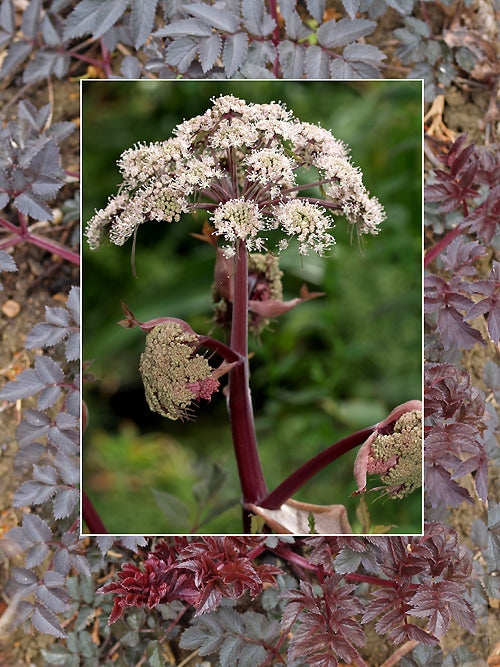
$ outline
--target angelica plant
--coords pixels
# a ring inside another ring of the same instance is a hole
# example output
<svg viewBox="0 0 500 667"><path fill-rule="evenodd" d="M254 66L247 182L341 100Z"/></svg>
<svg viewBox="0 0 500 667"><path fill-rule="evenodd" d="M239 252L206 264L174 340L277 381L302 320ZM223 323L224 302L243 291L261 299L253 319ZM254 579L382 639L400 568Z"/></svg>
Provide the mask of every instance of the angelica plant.
<svg viewBox="0 0 500 667"><path fill-rule="evenodd" d="M379 427L375 424L342 439L309 461L272 491L268 491L257 443L249 383L248 329L259 334L267 322L300 304L323 294L303 288L298 298L283 302L278 256L286 247L296 245L299 255L325 255L335 245L333 213L343 216L355 235L377 234L386 216L382 204L364 187L362 171L353 164L347 146L323 127L299 120L281 103L254 104L229 94L212 99L212 105L206 112L177 125L171 138L149 144L138 144L124 152L118 162L123 179L119 190L89 221L85 233L90 248L96 250L107 240L120 247L133 237L134 245L144 223L177 224L187 215L202 211L208 218L199 237L215 249L215 282L212 292L216 310L216 322L230 330L229 344L195 333L187 323L173 317L162 317L141 323L125 304L123 327L139 326L147 333L145 350L141 357L140 369L149 408L172 420L190 418L200 400L209 400L219 389L219 376L229 373L227 399L235 455L241 485L245 533L250 530L250 514L257 513L279 530L295 532L305 516L323 513L317 506L287 504L292 496L305 482L338 457L366 440ZM390 463L398 472L392 487L409 490L420 486L414 471L403 464L402 448L395 447ZM326 532L352 532L348 523L339 522L336 508ZM212 368L203 352L208 350L221 359L218 367ZM399 412L422 409L419 403ZM270 516L266 510L280 510L282 514ZM406 470L412 481L407 481L401 471Z"/></svg>

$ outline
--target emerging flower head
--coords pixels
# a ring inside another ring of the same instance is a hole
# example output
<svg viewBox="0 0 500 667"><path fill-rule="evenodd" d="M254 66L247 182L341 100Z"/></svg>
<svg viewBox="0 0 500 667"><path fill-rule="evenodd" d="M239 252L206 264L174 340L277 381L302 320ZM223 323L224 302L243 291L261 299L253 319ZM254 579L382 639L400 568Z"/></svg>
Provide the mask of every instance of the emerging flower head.
<svg viewBox="0 0 500 667"><path fill-rule="evenodd" d="M361 171L351 164L346 146L323 127L300 121L281 103L253 104L228 94L212 100L213 106L204 113L178 125L172 138L147 145L138 145L124 153L118 162L123 178L120 193L90 220L86 232L90 247L96 249L108 233L113 244L122 245L145 221L175 222L180 220L181 214L199 209L207 211L216 235L224 244L225 257L232 257L237 243L245 242L249 251L266 251L265 231L279 229L285 236L277 245L278 251L287 246L290 237L297 237L300 253L305 254L312 250L322 255L333 244L331 212L338 211L361 233L375 234L386 215L376 198L370 196L363 184Z"/></svg>
<svg viewBox="0 0 500 667"><path fill-rule="evenodd" d="M219 384L206 358L195 353L199 343L197 335L188 332L179 322L170 321L151 329L147 335L145 349L140 361L140 370L144 385L146 398L150 409L173 420L190 418L190 404L201 399L210 400L212 394L218 390Z"/></svg>
<svg viewBox="0 0 500 667"><path fill-rule="evenodd" d="M354 475L358 484L357 494L366 491L366 474L378 474L385 487L385 493L393 498L402 498L422 485L422 405L420 401L410 401L395 409L385 420L379 424L373 433L360 448L354 465Z"/></svg>

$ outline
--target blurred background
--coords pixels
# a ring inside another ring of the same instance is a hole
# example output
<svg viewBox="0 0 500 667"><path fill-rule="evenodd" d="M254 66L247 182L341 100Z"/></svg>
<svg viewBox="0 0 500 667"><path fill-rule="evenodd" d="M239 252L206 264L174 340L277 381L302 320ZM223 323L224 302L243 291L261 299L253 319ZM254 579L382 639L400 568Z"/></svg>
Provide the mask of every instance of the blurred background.
<svg viewBox="0 0 500 667"><path fill-rule="evenodd" d="M281 255L285 299L294 298L305 282L311 291L325 291L327 296L301 305L277 320L257 340L250 338L252 394L258 439L267 483L270 490L308 459L343 436L383 419L397 404L421 396L421 199L422 170L421 147L422 110L420 81L134 81L83 81L82 102L82 175L84 223L115 194L121 181L116 162L122 152L136 143L167 139L178 122L206 111L213 96L233 94L255 103L282 101L301 120L322 125L350 146L353 163L361 167L367 189L383 203L388 217L377 236L365 238L361 248L356 238L351 239L345 221L338 216L334 232L337 243L328 257L300 257L293 247ZM124 300L140 321L166 315L185 319L201 335L213 329L210 292L213 277L214 249L189 235L201 231L201 221L185 216L178 224L145 224L138 235L136 257L137 279L131 273L131 241L122 248L108 244L93 252L83 243L83 357L97 381L85 383L84 392L91 418L83 440L83 484L110 533L152 534L177 533L241 533L240 493L224 396L200 405L195 422L175 423L148 410L137 365L145 342L142 330L125 330L116 324L122 317L120 300ZM355 449L308 482L294 497L309 503L346 505L354 532L363 531L356 513L360 498L350 496L357 487L352 476ZM394 533L421 533L422 520L420 490L402 501L390 501L374 492L365 495L373 531L382 526ZM212 335L222 337L226 334L214 329Z"/></svg>

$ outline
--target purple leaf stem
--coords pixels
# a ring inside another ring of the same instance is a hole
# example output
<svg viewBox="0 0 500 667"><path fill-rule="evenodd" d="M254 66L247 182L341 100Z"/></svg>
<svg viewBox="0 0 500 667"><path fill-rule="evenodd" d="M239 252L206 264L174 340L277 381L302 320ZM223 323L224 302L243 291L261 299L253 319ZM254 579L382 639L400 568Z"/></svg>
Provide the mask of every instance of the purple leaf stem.
<svg viewBox="0 0 500 667"><path fill-rule="evenodd" d="M107 78L111 78L113 73L112 74L111 61L111 53L106 47L102 38L99 40L100 44L103 61L102 64L102 68Z"/></svg>
<svg viewBox="0 0 500 667"><path fill-rule="evenodd" d="M355 447L363 443L373 432L377 427L374 425L353 433L338 441L308 461L288 477L260 502L260 506L269 509L278 509L299 489L310 479L332 462Z"/></svg>
<svg viewBox="0 0 500 667"><path fill-rule="evenodd" d="M462 224L459 224L449 232L445 236L425 253L424 262L424 267L427 267L444 250L457 236L463 232Z"/></svg>
<svg viewBox="0 0 500 667"><path fill-rule="evenodd" d="M100 517L89 498L84 490L82 490L82 512L83 520L87 526L91 534L108 534L108 533Z"/></svg>
<svg viewBox="0 0 500 667"><path fill-rule="evenodd" d="M279 72L279 59L278 46L280 42L280 31L278 17L277 4L277 0L269 0L269 7L270 13L275 22L276 25L272 33L272 41L275 48L276 53L275 60L273 66L273 74L277 79Z"/></svg>
<svg viewBox="0 0 500 667"><path fill-rule="evenodd" d="M443 237L443 238L425 253L424 262L424 268L428 266L459 234L463 233L464 229L463 224L460 223ZM463 206L464 218L467 218L469 211L467 203L463 200L462 204Z"/></svg>
<svg viewBox="0 0 500 667"><path fill-rule="evenodd" d="M79 254L72 251L68 248L58 243L43 236L30 232L24 215L19 214L20 225L18 226L3 218L0 218L0 225L12 231L14 235L7 238L0 242L0 248L5 248L14 246L22 242L27 242L31 243L60 256L76 265L80 265L80 258Z"/></svg>
<svg viewBox="0 0 500 667"><path fill-rule="evenodd" d="M72 251L56 242L40 236L28 232L23 239L51 252L60 256L76 265L80 265L80 258L79 254Z"/></svg>
<svg viewBox="0 0 500 667"><path fill-rule="evenodd" d="M234 448L242 490L244 504L249 503L259 504L260 500L268 494L258 452L254 423L249 384L248 355L248 316L247 251L245 243L240 241L235 259L237 263L234 280L234 296L230 348L242 358L242 363L236 366L231 370L229 378L229 394L228 403Z"/></svg>

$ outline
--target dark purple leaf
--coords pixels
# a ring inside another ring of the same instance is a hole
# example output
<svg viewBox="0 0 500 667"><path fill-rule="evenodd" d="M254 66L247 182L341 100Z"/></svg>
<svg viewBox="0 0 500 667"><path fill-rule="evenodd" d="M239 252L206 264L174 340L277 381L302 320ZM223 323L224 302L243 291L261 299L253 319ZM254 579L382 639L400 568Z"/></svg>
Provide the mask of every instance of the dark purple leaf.
<svg viewBox="0 0 500 667"><path fill-rule="evenodd" d="M13 258L8 253L3 250L0 250L0 271L13 272L17 271L17 267L15 262Z"/></svg>
<svg viewBox="0 0 500 667"><path fill-rule="evenodd" d="M53 466L49 465L33 465L33 479L37 481L45 484L54 485L57 483L57 476L58 478L57 470Z"/></svg>
<svg viewBox="0 0 500 667"><path fill-rule="evenodd" d="M475 275L475 269L473 264L476 260L485 255L486 251L485 247L477 242L466 242L462 236L459 236L450 243L445 254L442 258L444 268L452 274L457 275Z"/></svg>
<svg viewBox="0 0 500 667"><path fill-rule="evenodd" d="M284 40L280 42L278 49L280 65L282 69L284 78L291 79L298 79L302 78L304 71L305 53L306 49L299 44L288 40Z"/></svg>
<svg viewBox="0 0 500 667"><path fill-rule="evenodd" d="M55 613L62 613L68 609L68 593L62 588L58 588L48 587L42 584L37 587L36 594L37 599L46 607Z"/></svg>
<svg viewBox="0 0 500 667"><path fill-rule="evenodd" d="M54 405L57 400L61 394L62 389L58 386L50 386L43 389L38 398L37 407L41 410L46 410Z"/></svg>
<svg viewBox="0 0 500 667"><path fill-rule="evenodd" d="M66 304L66 307L69 311L75 324L80 327L80 287L72 286L70 290Z"/></svg>
<svg viewBox="0 0 500 667"><path fill-rule="evenodd" d="M130 28L134 42L135 49L137 50L144 45L146 41L153 29L154 21L158 0L133 0L130 24Z"/></svg>
<svg viewBox="0 0 500 667"><path fill-rule="evenodd" d="M225 40L223 52L223 63L227 77L230 78L235 74L242 65L246 57L248 49L248 37L246 33L241 32L233 35L229 35Z"/></svg>
<svg viewBox="0 0 500 667"><path fill-rule="evenodd" d="M80 335L79 331L74 331L69 334L66 343L66 357L68 361L74 361L80 359Z"/></svg>
<svg viewBox="0 0 500 667"><path fill-rule="evenodd" d="M166 49L166 62L170 65L178 68L178 70L182 73L186 72L195 58L198 50L198 41L197 41L190 37L182 37L172 42Z"/></svg>
<svg viewBox="0 0 500 667"><path fill-rule="evenodd" d="M27 216L40 220L53 220L53 215L51 209L38 197L33 193L28 191L18 195L14 200L14 205L18 208L20 212Z"/></svg>
<svg viewBox="0 0 500 667"><path fill-rule="evenodd" d="M80 554L70 554L71 564L78 572L86 577L91 577L91 572L88 561L87 561L86 557Z"/></svg>
<svg viewBox="0 0 500 667"><path fill-rule="evenodd" d="M58 142L62 141L67 138L75 131L76 127L75 123L69 122L63 121L65 122L57 122L52 124L46 131L46 135L52 138Z"/></svg>
<svg viewBox="0 0 500 667"><path fill-rule="evenodd" d="M45 502L55 493L56 489L45 484L30 480L21 484L16 490L14 494L13 503L14 507L25 507L33 505L39 505Z"/></svg>
<svg viewBox="0 0 500 667"><path fill-rule="evenodd" d="M131 55L127 55L123 60L121 64L121 73L124 78L131 79L139 79L141 75L141 64L137 57Z"/></svg>
<svg viewBox="0 0 500 667"><path fill-rule="evenodd" d="M39 347L54 346L64 339L67 334L67 329L46 323L37 323L26 336L26 345L27 349L31 349Z"/></svg>
<svg viewBox="0 0 500 667"><path fill-rule="evenodd" d="M305 38L313 32L304 25L296 9L296 4L295 0L281 0L280 5L281 13L285 22L285 28L287 36L292 40L300 40ZM300 78L300 76L295 78Z"/></svg>
<svg viewBox="0 0 500 667"><path fill-rule="evenodd" d="M64 454L70 456L74 455L78 452L79 446L77 434L75 431L67 430L61 430L55 426L53 426L48 429L48 436L51 442Z"/></svg>
<svg viewBox="0 0 500 667"><path fill-rule="evenodd" d="M13 2L13 0L2 0L0 7L0 27L4 29L7 33L14 33L15 29L15 12Z"/></svg>
<svg viewBox="0 0 500 667"><path fill-rule="evenodd" d="M0 399L3 400L13 401L35 395L40 391L45 388L45 383L33 369L28 369L21 372L16 381L10 381L4 386L0 392Z"/></svg>
<svg viewBox="0 0 500 667"><path fill-rule="evenodd" d="M14 581L18 584L22 586L32 586L38 584L38 579L34 572L31 569L14 567L11 572Z"/></svg>
<svg viewBox="0 0 500 667"><path fill-rule="evenodd" d="M28 550L26 554L25 561L26 566L30 568L34 568L42 563L45 559L49 552L49 545L42 543L35 545Z"/></svg>
<svg viewBox="0 0 500 667"><path fill-rule="evenodd" d="M264 0L242 0L241 7L241 11L247 32L254 35L261 36L266 36L271 34L276 25L275 21L268 13Z"/></svg>
<svg viewBox="0 0 500 667"><path fill-rule="evenodd" d="M64 373L58 364L49 357L40 355L36 357L34 365L36 374L45 385L55 383L61 383L64 379Z"/></svg>
<svg viewBox="0 0 500 667"><path fill-rule="evenodd" d="M24 36L33 40L36 38L41 17L42 0L31 0L22 14L21 30Z"/></svg>
<svg viewBox="0 0 500 667"><path fill-rule="evenodd" d="M206 23L196 18L190 18L186 19L181 19L169 24L155 32L155 36L160 37L180 37L184 36L203 37L208 37L212 36L212 28Z"/></svg>
<svg viewBox="0 0 500 667"><path fill-rule="evenodd" d="M0 68L0 78L4 79L13 74L17 69L29 56L34 48L34 44L24 41L18 41L11 44Z"/></svg>
<svg viewBox="0 0 500 667"><path fill-rule="evenodd" d="M199 3L194 3L196 4L185 5L184 8L188 13L197 18L199 18L205 21L214 28L229 33L234 33L239 30L240 25L240 21L238 17L230 11L218 8L207 4Z"/></svg>
<svg viewBox="0 0 500 667"><path fill-rule="evenodd" d="M40 175L32 184L32 189L35 194L39 196L43 199L51 198L57 195L57 193L62 186L61 181L56 178L51 177L46 175Z"/></svg>
<svg viewBox="0 0 500 667"><path fill-rule="evenodd" d="M70 60L67 54L49 50L39 50L34 59L29 62L24 71L23 80L26 83L34 83L53 74L60 78L66 74Z"/></svg>
<svg viewBox="0 0 500 667"><path fill-rule="evenodd" d="M332 20L328 21L320 26L317 32L317 36L319 44L326 48L335 48L340 46L344 46L361 38L373 32L377 24L373 21L365 19L349 19L345 18L338 21Z"/></svg>
<svg viewBox="0 0 500 667"><path fill-rule="evenodd" d="M425 481L426 493L433 507L437 507L443 505L454 507L458 507L463 502L473 503L467 490L451 479L450 473L442 466L437 463L431 464L426 461L425 474Z"/></svg>
<svg viewBox="0 0 500 667"><path fill-rule="evenodd" d="M71 561L69 551L65 548L59 548L55 553L53 557L53 565L55 570L60 573L66 575L70 572L71 566Z"/></svg>
<svg viewBox="0 0 500 667"><path fill-rule="evenodd" d="M59 454L55 462L60 475L65 484L71 485L75 485L79 483L79 467L72 458L61 454Z"/></svg>
<svg viewBox="0 0 500 667"><path fill-rule="evenodd" d="M327 53L320 47L316 45L311 45L306 49L305 56L305 73L308 79L325 79L329 78L329 58Z"/></svg>
<svg viewBox="0 0 500 667"><path fill-rule="evenodd" d="M43 437L48 431L50 427L50 420L44 413L32 410L25 411L25 417L21 422L16 432L16 436L18 441L21 446L31 443L39 438Z"/></svg>
<svg viewBox="0 0 500 667"><path fill-rule="evenodd" d="M360 3L359 0L342 0L342 2L347 13L351 19L355 18L357 11L358 13Z"/></svg>
<svg viewBox="0 0 500 667"><path fill-rule="evenodd" d="M48 121L51 110L50 103L38 109L35 106L30 100L23 100L19 102L18 109L18 117L27 120L35 131L42 132Z"/></svg>
<svg viewBox="0 0 500 667"><path fill-rule="evenodd" d="M446 307L439 312L437 321L444 348L462 347L468 349L476 343L484 344L481 334L464 321L464 317L454 307Z"/></svg>
<svg viewBox="0 0 500 667"><path fill-rule="evenodd" d="M59 520L70 515L79 500L79 491L76 489L62 489L57 495L54 500L54 517Z"/></svg>
<svg viewBox="0 0 500 667"><path fill-rule="evenodd" d="M63 45L63 34L64 24L62 18L56 14L48 12L43 17L41 26L43 39L45 45L54 47Z"/></svg>
<svg viewBox="0 0 500 667"><path fill-rule="evenodd" d="M306 5L308 10L311 15L318 23L322 23L325 10L325 0L306 0Z"/></svg>
<svg viewBox="0 0 500 667"><path fill-rule="evenodd" d="M200 41L199 48L199 57L203 72L205 73L211 70L220 54L222 43L221 36L217 33L214 34Z"/></svg>
<svg viewBox="0 0 500 667"><path fill-rule="evenodd" d="M23 528L27 536L34 541L49 541L52 537L52 532L47 523L35 514L25 514L23 520Z"/></svg>
<svg viewBox="0 0 500 667"><path fill-rule="evenodd" d="M65 31L64 35L65 39L70 39L83 36L84 34L91 33L94 39L100 37L116 23L123 14L129 3L129 0L82 0L66 19Z"/></svg>
<svg viewBox="0 0 500 667"><path fill-rule="evenodd" d="M33 612L32 619L33 626L42 633L52 635L58 638L65 638L66 634L59 623L56 615L45 607L38 604Z"/></svg>
<svg viewBox="0 0 500 667"><path fill-rule="evenodd" d="M69 314L66 308L60 307L48 307L48 305L45 309L45 318L47 323L56 325L57 326L66 327L69 323Z"/></svg>

